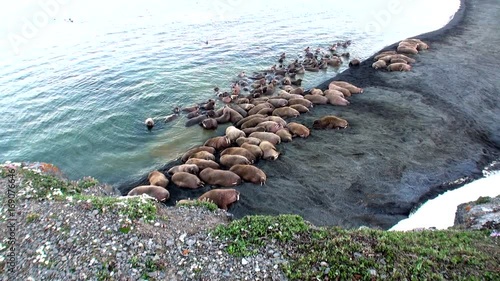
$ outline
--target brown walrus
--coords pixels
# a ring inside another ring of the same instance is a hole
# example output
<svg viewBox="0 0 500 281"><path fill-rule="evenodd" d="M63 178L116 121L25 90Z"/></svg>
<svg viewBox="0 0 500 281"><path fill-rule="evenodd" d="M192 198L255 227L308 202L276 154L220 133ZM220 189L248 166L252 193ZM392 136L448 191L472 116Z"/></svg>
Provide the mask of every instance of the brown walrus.
<svg viewBox="0 0 500 281"><path fill-rule="evenodd" d="M289 102L289 106L291 107L293 105L299 104L304 106L308 108L312 108L313 107L313 103L310 101L302 97L303 98L297 99L290 99Z"/></svg>
<svg viewBox="0 0 500 281"><path fill-rule="evenodd" d="M299 123L293 122L287 124L287 128L289 129L292 136L298 136L302 138L306 138L308 137L310 133L309 129L305 126Z"/></svg>
<svg viewBox="0 0 500 281"><path fill-rule="evenodd" d="M235 173L236 174L242 179L245 181L254 183L255 184L261 184L261 185L265 184L267 178L265 173L260 169L252 165L244 165L238 164L238 165L231 166L230 171Z"/></svg>
<svg viewBox="0 0 500 281"><path fill-rule="evenodd" d="M393 54L395 55L390 55L382 57L380 60L384 60L387 64L388 63L393 59L401 59L405 60L408 64L411 64L416 62L416 60L405 55L401 54Z"/></svg>
<svg viewBox="0 0 500 281"><path fill-rule="evenodd" d="M267 117L258 117L250 119L241 125L241 129L244 129L254 127L258 125L260 123L268 120Z"/></svg>
<svg viewBox="0 0 500 281"><path fill-rule="evenodd" d="M351 92L345 88L341 87L337 85L332 82L329 85L329 89L332 90L336 90L342 92L342 93L344 96L345 97L349 97L351 96Z"/></svg>
<svg viewBox="0 0 500 281"><path fill-rule="evenodd" d="M276 108L273 112L272 115L275 116L279 116L283 118L290 117L298 117L300 114L301 113L296 110L287 106L287 107Z"/></svg>
<svg viewBox="0 0 500 281"><path fill-rule="evenodd" d="M274 99L269 99L268 102L276 108L286 106L288 105L288 100L283 98L272 98Z"/></svg>
<svg viewBox="0 0 500 281"><path fill-rule="evenodd" d="M307 94L309 95L305 95L304 98L310 101L315 105L327 104L328 103L328 99L324 96L320 95L315 95Z"/></svg>
<svg viewBox="0 0 500 281"><path fill-rule="evenodd" d="M261 118L265 118L268 116L255 114L253 115L249 115L241 120L234 125L237 127L241 127L243 123L245 123L247 121L251 120L251 119L260 117Z"/></svg>
<svg viewBox="0 0 500 281"><path fill-rule="evenodd" d="M361 88L359 88L347 82L343 81L332 81L333 84L346 89L352 94L358 94L363 93L363 89Z"/></svg>
<svg viewBox="0 0 500 281"><path fill-rule="evenodd" d="M249 135L254 132L264 132L265 130L265 128L261 127L252 127L248 128L245 128L241 130L247 135Z"/></svg>
<svg viewBox="0 0 500 281"><path fill-rule="evenodd" d="M231 145L229 140L224 136L219 136L208 139L209 140L205 141L204 146L206 146L214 148L216 150L220 150L228 147ZM211 154L213 154L216 152L214 151L215 152Z"/></svg>
<svg viewBox="0 0 500 281"><path fill-rule="evenodd" d="M180 164L182 165L177 165L168 170L167 174L172 175L178 172L187 172L193 174L198 174L199 172L199 168L197 165L193 164Z"/></svg>
<svg viewBox="0 0 500 281"><path fill-rule="evenodd" d="M350 104L350 102L341 96L337 94L331 93L329 93L324 96L328 99L328 102L333 105L346 106Z"/></svg>
<svg viewBox="0 0 500 281"><path fill-rule="evenodd" d="M160 186L152 185L142 185L144 186L140 186L136 187L129 191L128 196L134 196L139 195L146 194L157 199L159 201L163 202L169 199L170 195L168 190Z"/></svg>
<svg viewBox="0 0 500 281"><path fill-rule="evenodd" d="M274 144L275 145L280 143L281 141L280 137L274 133L270 132L255 132L251 134L250 133L249 137L253 137L258 138L262 140L268 141Z"/></svg>
<svg viewBox="0 0 500 281"><path fill-rule="evenodd" d="M150 183L150 185L159 186L166 188L168 184L169 181L168 180L164 174L156 170L151 172L148 175L148 179Z"/></svg>
<svg viewBox="0 0 500 281"><path fill-rule="evenodd" d="M248 111L248 115L253 115L257 113L261 110L265 108L274 108L270 103L266 102L265 103L261 103L257 105Z"/></svg>
<svg viewBox="0 0 500 281"><path fill-rule="evenodd" d="M294 95L303 95L304 93L304 89L301 87L297 87L299 88L295 88L289 91L289 94Z"/></svg>
<svg viewBox="0 0 500 281"><path fill-rule="evenodd" d="M251 152L244 148L240 147L230 147L228 148L227 148L220 153L221 156L228 154L233 155L240 155L245 157L252 163L254 163L256 159L254 155Z"/></svg>
<svg viewBox="0 0 500 281"><path fill-rule="evenodd" d="M374 61L378 61L381 58L388 55L392 55L398 53L395 51L383 51L385 52L381 52L374 57Z"/></svg>
<svg viewBox="0 0 500 281"><path fill-rule="evenodd" d="M200 151L206 151L213 154L216 152L216 149L212 147L206 146L198 146L200 147L195 147L190 149L186 152L185 152L181 158L182 163L183 162L186 162L192 154L193 154Z"/></svg>
<svg viewBox="0 0 500 281"><path fill-rule="evenodd" d="M267 160L275 160L279 158L280 153L278 152L273 144L267 141L262 141L259 145L259 146L263 152L262 159Z"/></svg>
<svg viewBox="0 0 500 281"><path fill-rule="evenodd" d="M248 111L254 107L255 107L255 105L250 103L243 103L238 105L240 106L240 107L246 111L247 111L247 117L248 115Z"/></svg>
<svg viewBox="0 0 500 281"><path fill-rule="evenodd" d="M361 61L359 59L355 58L356 59L352 59L349 63L349 67L356 67L360 65Z"/></svg>
<svg viewBox="0 0 500 281"><path fill-rule="evenodd" d="M328 89L324 91L324 95L326 96L329 95L335 95L339 96L343 98L345 98L344 94L340 91L333 89Z"/></svg>
<svg viewBox="0 0 500 281"><path fill-rule="evenodd" d="M173 183L179 187L183 188L194 189L198 188L203 186L204 184L197 176L190 173L184 172L177 172L171 178Z"/></svg>
<svg viewBox="0 0 500 281"><path fill-rule="evenodd" d="M203 128L209 130L213 130L217 129L218 125L218 123L216 119L212 118L206 118L208 119L204 119L200 124Z"/></svg>
<svg viewBox="0 0 500 281"><path fill-rule="evenodd" d="M247 143L251 144L256 145L260 144L261 140L257 138L253 137L241 137L236 140L236 143L238 146L242 146L242 144Z"/></svg>
<svg viewBox="0 0 500 281"><path fill-rule="evenodd" d="M314 121L313 124L313 128L316 129L335 129L344 128L348 127L348 123L347 120L338 117L333 115L328 115L330 116L325 116L321 118Z"/></svg>
<svg viewBox="0 0 500 281"><path fill-rule="evenodd" d="M261 158L263 153L261 149L258 145L249 143L243 143L239 146L246 149L252 153L255 157L256 159L260 159ZM259 142L260 144L260 139Z"/></svg>
<svg viewBox="0 0 500 281"><path fill-rule="evenodd" d="M227 154L220 157L220 161L219 161L221 165L229 168L237 164L243 164L247 165L251 164L249 160L245 157L240 155L233 155Z"/></svg>
<svg viewBox="0 0 500 281"><path fill-rule="evenodd" d="M288 142L292 141L292 136L287 128L283 128L279 130L275 133L280 137L281 142Z"/></svg>
<svg viewBox="0 0 500 281"><path fill-rule="evenodd" d="M383 60L378 60L372 64L372 68L377 69L385 68L387 65L385 61Z"/></svg>
<svg viewBox="0 0 500 281"><path fill-rule="evenodd" d="M188 158L190 159L195 158L199 159L210 160L214 161L215 159L215 158L214 154L210 153L206 151L200 151L193 154Z"/></svg>
<svg viewBox="0 0 500 281"><path fill-rule="evenodd" d="M387 66L387 70L392 71L411 71L411 65L404 63L393 63Z"/></svg>
<svg viewBox="0 0 500 281"><path fill-rule="evenodd" d="M238 175L233 172L226 170L221 170L209 168L206 168L199 173L200 178L207 184L218 186L227 187L235 186L241 184L241 179Z"/></svg>
<svg viewBox="0 0 500 281"><path fill-rule="evenodd" d="M274 121L264 121L260 123L255 127L263 127L265 130L265 132L270 132L274 133L278 130L284 127L280 124Z"/></svg>
<svg viewBox="0 0 500 281"><path fill-rule="evenodd" d="M194 165L198 166L199 170L202 170L208 167L215 169L219 169L220 167L218 163L214 161L195 158L191 158L186 161L186 164L196 164Z"/></svg>
<svg viewBox="0 0 500 281"><path fill-rule="evenodd" d="M200 201L204 201L211 202L217 205L220 209L227 210L229 205L239 200L239 196L240 194L237 190L233 189L213 189L201 195L198 199Z"/></svg>
<svg viewBox="0 0 500 281"><path fill-rule="evenodd" d="M310 90L310 94L313 95L324 95L323 91L321 89L313 88Z"/></svg>
<svg viewBox="0 0 500 281"><path fill-rule="evenodd" d="M400 53L407 54L418 54L418 51L416 47L413 47L413 48L407 45L402 45L397 47L397 51Z"/></svg>
<svg viewBox="0 0 500 281"><path fill-rule="evenodd" d="M309 109L305 106L301 104L294 104L289 106L290 107L296 110L300 113L305 113L309 112Z"/></svg>

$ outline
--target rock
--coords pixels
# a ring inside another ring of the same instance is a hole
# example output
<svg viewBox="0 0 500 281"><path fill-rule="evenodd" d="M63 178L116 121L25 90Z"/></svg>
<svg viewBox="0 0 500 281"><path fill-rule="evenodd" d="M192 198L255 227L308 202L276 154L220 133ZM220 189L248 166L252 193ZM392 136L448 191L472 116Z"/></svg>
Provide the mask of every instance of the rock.
<svg viewBox="0 0 500 281"><path fill-rule="evenodd" d="M456 215L455 213L454 227L458 228L473 229L483 229L500 230L500 195L494 198L488 197L480 197L476 201L460 204L457 208Z"/></svg>
<svg viewBox="0 0 500 281"><path fill-rule="evenodd" d="M248 261L244 258L243 257L241 261L242 265L247 265L248 263Z"/></svg>

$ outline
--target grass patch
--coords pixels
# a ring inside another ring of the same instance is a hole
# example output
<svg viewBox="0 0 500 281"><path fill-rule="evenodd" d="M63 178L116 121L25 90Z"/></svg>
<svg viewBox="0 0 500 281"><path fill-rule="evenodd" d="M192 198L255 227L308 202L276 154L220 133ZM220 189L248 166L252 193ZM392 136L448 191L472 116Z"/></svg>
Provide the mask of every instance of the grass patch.
<svg viewBox="0 0 500 281"><path fill-rule="evenodd" d="M266 239L274 239L283 242L290 241L296 235L308 229L307 225L301 217L296 215L281 215L277 216L247 216L239 220L233 221L228 226L220 225L214 230L213 234L223 239L231 240L226 250L230 253L237 256L248 256L257 253L259 248L265 244Z"/></svg>
<svg viewBox="0 0 500 281"><path fill-rule="evenodd" d="M491 202L492 198L487 196L483 197L484 196L479 197L475 202L477 204L485 204Z"/></svg>
<svg viewBox="0 0 500 281"><path fill-rule="evenodd" d="M151 222L156 220L157 208L154 202L150 200L139 198L119 199L118 197L100 196L94 196L76 195L73 200L80 201L84 201L86 208L96 209L101 213L116 211L120 215L127 217L132 220L141 219L147 222Z"/></svg>
<svg viewBox="0 0 500 281"><path fill-rule="evenodd" d="M27 214L26 218L26 222L29 223L33 222L39 219L40 215L37 213L32 212L28 214Z"/></svg>
<svg viewBox="0 0 500 281"><path fill-rule="evenodd" d="M175 206L181 206L190 207L190 206L206 208L207 209L210 211L215 211L219 208L218 207L215 203L206 201L194 200L189 200L191 201L187 201L180 203L179 203Z"/></svg>

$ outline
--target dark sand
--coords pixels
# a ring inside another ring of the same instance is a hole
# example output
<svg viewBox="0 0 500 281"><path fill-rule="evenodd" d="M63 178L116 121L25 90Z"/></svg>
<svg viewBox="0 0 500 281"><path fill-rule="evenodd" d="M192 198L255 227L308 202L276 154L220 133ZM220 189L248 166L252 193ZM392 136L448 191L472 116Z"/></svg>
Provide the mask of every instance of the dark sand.
<svg viewBox="0 0 500 281"><path fill-rule="evenodd" d="M417 36L427 42L431 49L414 56L417 61L410 72L393 72L377 71L371 68L372 58L362 63L360 67L347 70L332 79L347 81L365 89L363 94L353 96L349 107L316 106L311 113L302 115L297 121L311 127L314 120L324 115L334 114L349 120L350 128L343 130L312 130L309 138L278 145L282 155L276 162L261 161L256 165L267 173L268 179L266 186L244 184L237 187L242 199L228 210L238 218L250 214L270 214L291 213L298 214L317 225L337 225L345 227L357 227L363 225L387 229L408 216L411 209L423 202L459 185L447 183L463 177L476 178L481 177L481 169L500 155L500 77L498 73L500 61L500 7L497 0L463 0L460 9L449 24L440 30ZM194 191L181 190L170 184L171 198L168 204L172 205L179 199L198 196L211 188ZM123 193L144 182L144 178L119 188ZM327 88L330 81L326 81L319 88ZM165 170L179 162L166 164ZM384 49L394 49L397 43Z"/></svg>

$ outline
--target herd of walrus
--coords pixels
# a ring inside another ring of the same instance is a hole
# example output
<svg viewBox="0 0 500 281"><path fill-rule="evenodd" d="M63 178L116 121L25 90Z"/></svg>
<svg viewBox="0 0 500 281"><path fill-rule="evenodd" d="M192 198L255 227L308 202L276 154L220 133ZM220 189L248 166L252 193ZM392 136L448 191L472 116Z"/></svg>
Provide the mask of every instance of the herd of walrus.
<svg viewBox="0 0 500 281"><path fill-rule="evenodd" d="M214 91L217 96L225 105L221 109L215 110L216 101L211 99L204 103L189 107L174 109L174 114L164 117L166 122L173 120L182 112L186 112L188 120L186 126L199 125L208 130L214 130L221 124L232 123L225 129L225 135L209 138L203 145L189 149L180 157L183 164L172 167L166 174L156 170L148 174L149 185L134 187L127 195L131 196L145 194L165 202L170 196L167 186L170 181L180 188L195 189L208 185L215 187L195 200L187 199L180 200L176 204L191 204L197 200L215 203L220 208L226 210L229 205L239 200L240 193L232 187L239 185L243 181L264 185L267 179L266 173L254 165L260 160L277 160L280 154L275 145L285 142L290 142L295 137L308 138L311 129L297 122L285 121L308 112L316 105L348 106L350 96L363 93L363 89L344 81L333 81L325 91L315 88L306 91L301 85L302 79L296 77L308 71L314 72L329 66L338 67L349 57L349 53L337 54L337 47L346 48L351 44L351 40L332 44L327 53L319 47L313 54L308 47L304 50L305 54L301 60L297 59L285 66L286 54L282 53L278 58L279 65L273 65L270 69L254 73L253 77L247 77L244 72L238 74L238 80L232 84L230 92L221 92L217 86ZM375 56L374 69L385 69L389 71L409 71L415 60L408 56L429 48L427 44L418 39L405 39L400 42L396 50L381 52ZM348 127L348 121L333 115L327 115L313 121L312 129L339 129ZM361 63L357 58L349 61L349 67L356 67ZM148 129L152 129L155 121L149 117L145 123Z"/></svg>

